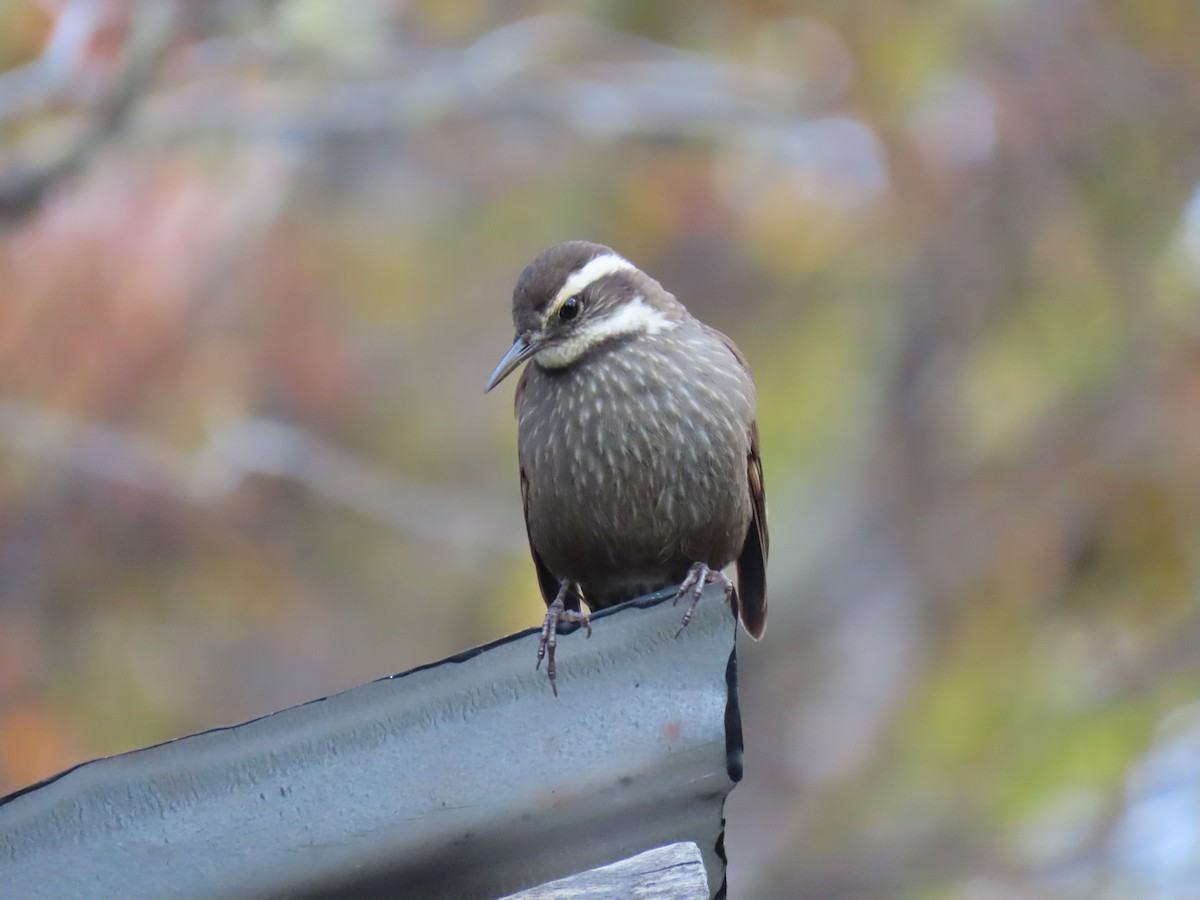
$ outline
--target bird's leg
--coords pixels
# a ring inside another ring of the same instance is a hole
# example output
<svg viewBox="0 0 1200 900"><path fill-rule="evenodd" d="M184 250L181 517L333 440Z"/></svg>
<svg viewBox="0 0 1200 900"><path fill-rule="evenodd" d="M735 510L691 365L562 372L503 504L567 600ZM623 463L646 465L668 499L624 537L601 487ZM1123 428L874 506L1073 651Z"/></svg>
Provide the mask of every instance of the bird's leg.
<svg viewBox="0 0 1200 900"><path fill-rule="evenodd" d="M579 587L572 582L564 580L555 599L549 604L543 623L535 669L539 668L544 657L547 661L547 673L554 696L557 696L555 656L558 624L565 622L575 622L586 628L586 636L590 638L592 631L588 614L576 610L568 610L565 606L565 599L573 586Z"/></svg>
<svg viewBox="0 0 1200 900"><path fill-rule="evenodd" d="M734 585L731 579L719 570L710 569L707 565L701 562L697 562L692 565L677 591L673 603L677 604L681 597L690 594L692 598L676 634L677 639L689 623L700 600L704 589L708 583L718 583L723 586L725 603L730 602L734 589Z"/></svg>

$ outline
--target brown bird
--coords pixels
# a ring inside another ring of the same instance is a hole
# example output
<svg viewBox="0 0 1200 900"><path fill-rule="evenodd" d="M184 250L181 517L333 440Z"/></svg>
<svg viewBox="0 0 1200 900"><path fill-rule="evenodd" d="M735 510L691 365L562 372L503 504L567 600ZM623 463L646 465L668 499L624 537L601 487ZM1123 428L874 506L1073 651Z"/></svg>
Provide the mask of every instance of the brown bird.
<svg viewBox="0 0 1200 900"><path fill-rule="evenodd" d="M593 612L678 583L677 597L692 595L680 629L686 626L706 584L720 583L750 636L760 639L765 629L768 535L753 380L745 357L728 337L698 320L659 283L605 245L573 240L548 247L523 270L513 293L514 342L486 383L486 393L528 359L516 391L520 479L528 539L541 591L548 606L537 659L545 657L554 693L556 633L560 622L575 621L590 629L581 601ZM736 559L739 590L721 570Z"/></svg>

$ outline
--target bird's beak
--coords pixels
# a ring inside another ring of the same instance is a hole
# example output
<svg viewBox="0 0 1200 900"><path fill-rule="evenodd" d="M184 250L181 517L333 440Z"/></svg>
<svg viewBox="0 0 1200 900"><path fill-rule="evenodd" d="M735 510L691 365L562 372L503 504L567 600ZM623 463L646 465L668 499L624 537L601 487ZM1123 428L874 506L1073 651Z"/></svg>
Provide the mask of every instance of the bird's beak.
<svg viewBox="0 0 1200 900"><path fill-rule="evenodd" d="M522 336L518 336L512 345L499 362L486 383L484 392L487 393L503 380L523 362L535 354L542 344L536 338L528 339Z"/></svg>

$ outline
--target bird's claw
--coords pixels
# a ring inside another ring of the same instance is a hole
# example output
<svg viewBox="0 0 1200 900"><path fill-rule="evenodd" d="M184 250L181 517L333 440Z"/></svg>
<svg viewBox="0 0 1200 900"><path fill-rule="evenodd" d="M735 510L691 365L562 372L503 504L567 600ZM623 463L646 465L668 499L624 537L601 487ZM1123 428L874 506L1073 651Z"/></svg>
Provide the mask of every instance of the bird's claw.
<svg viewBox="0 0 1200 900"><path fill-rule="evenodd" d="M553 694L557 696L555 655L559 623L577 623L586 629L586 637L590 638L592 633L589 616L581 611L565 609L564 599L569 587L569 583L564 583L554 601L549 605L543 622L535 669L539 669L544 658L547 663L547 674Z"/></svg>
<svg viewBox="0 0 1200 900"><path fill-rule="evenodd" d="M692 599L684 615L675 637L679 637L690 622L707 584L718 583L723 586L726 603L730 602L734 589L734 585L731 579L719 570L714 570L699 562L692 565L684 579L680 584L673 601L673 605L677 604L680 598L690 594Z"/></svg>

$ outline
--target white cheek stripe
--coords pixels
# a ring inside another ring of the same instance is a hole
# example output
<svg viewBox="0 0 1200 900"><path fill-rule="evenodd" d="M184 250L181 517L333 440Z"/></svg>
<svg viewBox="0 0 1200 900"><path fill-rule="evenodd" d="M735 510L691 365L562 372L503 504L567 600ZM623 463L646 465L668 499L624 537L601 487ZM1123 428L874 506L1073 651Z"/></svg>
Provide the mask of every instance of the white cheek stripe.
<svg viewBox="0 0 1200 900"><path fill-rule="evenodd" d="M547 346L537 354L536 361L545 368L561 368L571 364L593 347L610 338L638 333L655 334L675 328L677 323L669 319L660 311L650 306L639 296L624 304L615 313L588 323L576 333L560 343Z"/></svg>
<svg viewBox="0 0 1200 900"><path fill-rule="evenodd" d="M574 272L567 278L547 310L546 320L557 314L559 307L570 297L578 294L597 280L622 270L632 270L636 268L629 261L613 252L596 257Z"/></svg>

